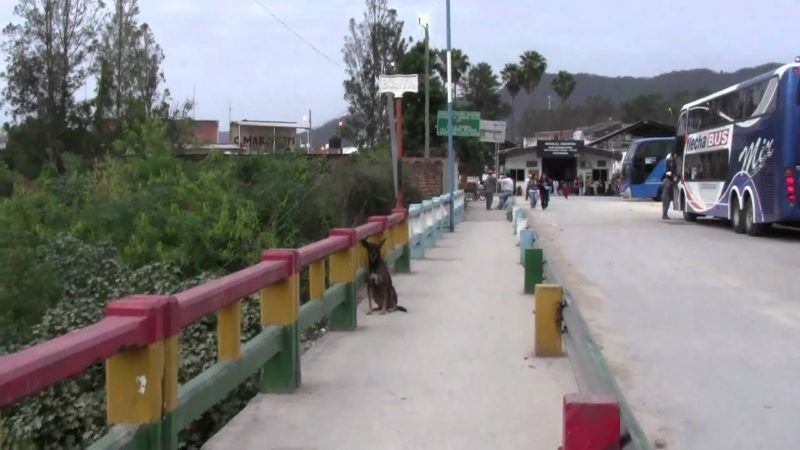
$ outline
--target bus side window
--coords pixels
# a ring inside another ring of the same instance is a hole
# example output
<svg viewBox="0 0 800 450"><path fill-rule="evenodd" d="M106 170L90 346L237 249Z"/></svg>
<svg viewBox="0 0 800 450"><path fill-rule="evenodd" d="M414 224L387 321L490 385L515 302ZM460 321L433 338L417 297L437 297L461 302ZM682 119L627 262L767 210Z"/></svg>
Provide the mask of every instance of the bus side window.
<svg viewBox="0 0 800 450"><path fill-rule="evenodd" d="M684 151L685 141L686 136L687 132L687 112L683 111L680 115L678 119L678 124L676 136L676 143L675 151L677 155L682 155Z"/></svg>

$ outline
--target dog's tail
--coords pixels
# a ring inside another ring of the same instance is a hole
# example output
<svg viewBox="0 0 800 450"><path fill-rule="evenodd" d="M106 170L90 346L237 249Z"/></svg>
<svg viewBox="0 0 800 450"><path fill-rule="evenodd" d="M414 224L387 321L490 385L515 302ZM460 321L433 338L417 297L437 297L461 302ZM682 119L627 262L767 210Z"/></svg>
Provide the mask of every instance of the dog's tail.
<svg viewBox="0 0 800 450"><path fill-rule="evenodd" d="M398 305L394 308L399 311L406 312L407 314L408 310L405 307Z"/></svg>

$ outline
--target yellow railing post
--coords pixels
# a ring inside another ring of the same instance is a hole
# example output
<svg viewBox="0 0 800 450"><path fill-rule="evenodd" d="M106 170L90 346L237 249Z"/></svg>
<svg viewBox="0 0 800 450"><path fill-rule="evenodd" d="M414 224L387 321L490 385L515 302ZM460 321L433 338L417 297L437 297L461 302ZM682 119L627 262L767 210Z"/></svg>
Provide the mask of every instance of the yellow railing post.
<svg viewBox="0 0 800 450"><path fill-rule="evenodd" d="M309 290L310 298L320 300L323 298L326 287L325 284L325 258L312 262L309 266Z"/></svg>
<svg viewBox="0 0 800 450"><path fill-rule="evenodd" d="M393 213L399 213L403 214L404 219L393 227L393 242L402 249L401 254L395 262L395 270L399 273L409 273L411 269L411 259L409 243L409 234L407 210L405 209L393 209Z"/></svg>
<svg viewBox="0 0 800 450"><path fill-rule="evenodd" d="M561 286L557 285L541 284L535 285L535 318L534 322L535 332L535 352L536 356L560 356L563 354L562 347L562 340L560 327L560 323L558 319L560 306L563 298L563 291Z"/></svg>
<svg viewBox="0 0 800 450"><path fill-rule="evenodd" d="M173 448L177 446L177 431L174 427L171 414L177 406L177 384L178 352L177 301L171 296L133 296L110 303L105 311L107 316L143 317L146 331L146 343L145 347L124 349L106 360L106 387L107 421L112 424L126 424L147 425L146 431L137 435L137 447L154 448Z"/></svg>
<svg viewBox="0 0 800 450"><path fill-rule="evenodd" d="M261 376L261 392L293 393L301 384L301 374L299 352L299 338L297 324L299 309L299 256L296 249L267 250L262 257L262 261L280 261L285 263L287 267L287 277L280 282L267 286L261 290L261 320L262 326L282 326L281 352L274 356L262 367Z"/></svg>
<svg viewBox="0 0 800 450"><path fill-rule="evenodd" d="M220 309L217 313L217 325L218 361L233 361L237 360L241 357L242 315L242 303L240 299L234 303Z"/></svg>
<svg viewBox="0 0 800 450"><path fill-rule="evenodd" d="M330 283L341 283L345 284L346 296L345 300L341 303L331 312L330 323L330 328L337 331L352 330L357 327L357 306L355 280L359 257L357 247L364 247L356 244L356 231L352 229L335 229L330 232L330 236L337 236L346 237L348 241L348 248L330 255ZM366 265L366 255L364 259Z"/></svg>

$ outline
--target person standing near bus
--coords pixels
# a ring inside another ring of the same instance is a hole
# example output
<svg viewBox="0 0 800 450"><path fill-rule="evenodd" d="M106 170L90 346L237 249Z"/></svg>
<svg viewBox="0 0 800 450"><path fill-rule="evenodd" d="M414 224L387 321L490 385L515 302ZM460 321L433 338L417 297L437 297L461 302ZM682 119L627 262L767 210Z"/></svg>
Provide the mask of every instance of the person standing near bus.
<svg viewBox="0 0 800 450"><path fill-rule="evenodd" d="M661 185L662 193L661 191L662 209L662 220L669 220L670 218L668 214L669 207L672 201L673 179L671 171L667 171L665 175Z"/></svg>
<svg viewBox="0 0 800 450"><path fill-rule="evenodd" d="M493 171L488 170L485 177L484 182L484 192L486 203L486 210L490 210L493 201L493 197L497 189L497 180L494 175Z"/></svg>

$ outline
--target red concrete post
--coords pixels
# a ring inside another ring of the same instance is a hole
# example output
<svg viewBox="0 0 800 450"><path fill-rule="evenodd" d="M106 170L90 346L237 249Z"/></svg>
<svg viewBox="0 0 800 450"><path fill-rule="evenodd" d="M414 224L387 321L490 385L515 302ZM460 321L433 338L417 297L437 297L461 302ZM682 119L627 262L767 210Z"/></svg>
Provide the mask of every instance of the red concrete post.
<svg viewBox="0 0 800 450"><path fill-rule="evenodd" d="M403 155L403 138L402 125L403 121L402 110L402 95L395 100L396 118L397 151L397 173L398 189L395 208L404 208L402 184L402 167L401 167Z"/></svg>
<svg viewBox="0 0 800 450"><path fill-rule="evenodd" d="M563 450L619 450L621 417L618 401L614 395L596 395L577 393L565 395L563 401Z"/></svg>

